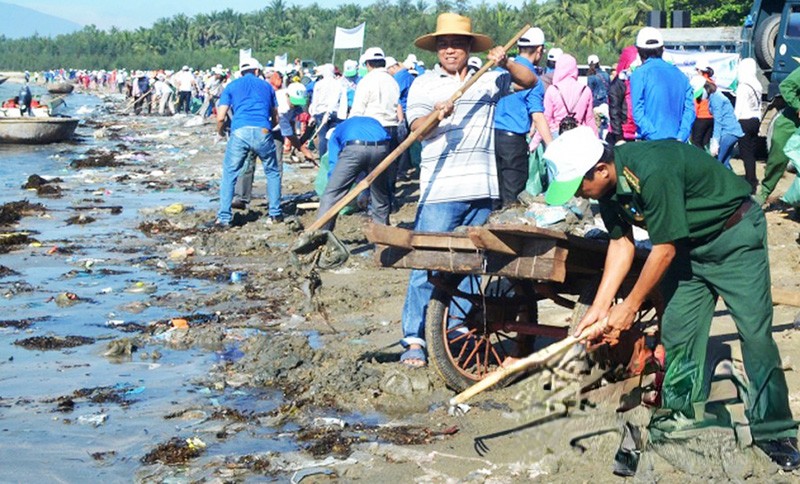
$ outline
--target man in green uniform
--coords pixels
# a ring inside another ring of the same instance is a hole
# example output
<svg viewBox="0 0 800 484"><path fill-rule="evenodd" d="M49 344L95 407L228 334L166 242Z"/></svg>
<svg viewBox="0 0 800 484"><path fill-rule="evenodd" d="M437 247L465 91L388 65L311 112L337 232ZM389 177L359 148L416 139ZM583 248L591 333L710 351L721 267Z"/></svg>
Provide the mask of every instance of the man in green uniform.
<svg viewBox="0 0 800 484"><path fill-rule="evenodd" d="M789 76L780 83L779 88L781 95L787 104L776 118L773 128L770 147L762 181L756 200L763 205L774 190L785 170L789 159L784 150L786 143L800 126L798 115L800 108L800 68L793 71Z"/></svg>
<svg viewBox="0 0 800 484"><path fill-rule="evenodd" d="M749 378L747 417L755 444L785 470L800 468L800 453L797 448L797 423L793 420L788 401L788 392L778 350L771 333L773 318L765 218L759 206L750 200L750 185L700 149L672 140L628 143L612 149L603 145L589 128L577 128L561 135L545 151L551 183L545 196L548 204L561 205L574 195L598 200L601 214L611 237L603 275L596 297L577 329L577 333L593 325L592 339L615 343L620 333L631 328L635 316L646 297L659 283L666 305L661 324L661 339L666 351L666 372L662 390L663 407L671 412L673 421L703 419L694 412L706 402L711 385L705 371L708 338L717 296L722 296L738 328L746 374ZM647 228L653 247L630 294L620 303L611 305L634 260L633 225Z"/></svg>

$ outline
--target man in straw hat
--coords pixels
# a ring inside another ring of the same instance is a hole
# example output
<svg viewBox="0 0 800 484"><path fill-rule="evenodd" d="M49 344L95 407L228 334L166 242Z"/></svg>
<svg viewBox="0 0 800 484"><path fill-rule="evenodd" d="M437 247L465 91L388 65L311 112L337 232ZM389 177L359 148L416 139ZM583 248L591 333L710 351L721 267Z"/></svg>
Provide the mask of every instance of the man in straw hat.
<svg viewBox="0 0 800 484"><path fill-rule="evenodd" d="M711 384L706 367L709 332L718 296L722 296L736 324L749 385L746 390L747 418L754 443L785 471L800 467L800 454L797 448L797 423L793 419L788 400L788 390L778 350L772 335L773 316L765 216L759 206L751 201L749 184L702 150L674 139L624 144L611 149L598 140L591 128L579 127L560 135L544 153L551 179L545 199L551 205L562 205L575 195L598 200L600 212L611 237L602 278L595 299L578 326L576 334L594 326L592 337L615 345L621 333L631 328L644 299L659 285L666 306L661 323L661 340L666 352L666 369L662 391L662 408L654 414L650 424L651 441L673 431L701 426ZM633 225L646 226L653 246L635 285L623 301L611 305L634 260Z"/></svg>
<svg viewBox="0 0 800 484"><path fill-rule="evenodd" d="M439 63L418 77L410 88L407 107L408 122L413 130L419 130L431 112L438 112L438 121L421 136L423 140L420 170L420 197L414 230L448 232L459 226L483 224L491 211L492 200L499 197L494 152L493 118L496 104L503 95L508 93L512 79L523 88L532 87L537 77L526 67L509 60L503 47L496 47L486 56L505 69L486 72L455 104L448 100L473 75L468 68L469 53L488 51L494 43L488 36L473 33L470 19L453 13L443 13L438 16L436 31L415 40L416 47L437 53ZM424 330L426 309L433 290L425 271L417 270L411 272L402 318L404 338L400 341L406 349L400 360L408 366L417 367L426 365Z"/></svg>

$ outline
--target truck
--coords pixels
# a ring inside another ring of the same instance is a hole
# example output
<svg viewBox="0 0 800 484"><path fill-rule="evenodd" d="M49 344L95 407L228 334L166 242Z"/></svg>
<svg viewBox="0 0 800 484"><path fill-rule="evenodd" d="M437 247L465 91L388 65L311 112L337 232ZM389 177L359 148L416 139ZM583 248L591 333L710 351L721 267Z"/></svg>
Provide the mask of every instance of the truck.
<svg viewBox="0 0 800 484"><path fill-rule="evenodd" d="M779 84L795 69L800 66L800 0L755 0L741 27L715 27L663 29L665 49L688 52L706 52L738 54L740 58L750 57L755 59L759 68L759 76L764 87L765 100L771 104L779 103Z"/></svg>

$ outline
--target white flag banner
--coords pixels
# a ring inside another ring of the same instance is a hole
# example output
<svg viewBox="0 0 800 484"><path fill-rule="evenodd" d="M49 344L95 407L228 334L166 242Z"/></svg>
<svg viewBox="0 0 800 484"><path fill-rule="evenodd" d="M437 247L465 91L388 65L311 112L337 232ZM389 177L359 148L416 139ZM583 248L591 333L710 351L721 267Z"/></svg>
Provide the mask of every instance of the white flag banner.
<svg viewBox="0 0 800 484"><path fill-rule="evenodd" d="M280 72L284 72L288 64L288 53L284 53L283 55L276 55L274 59L274 69Z"/></svg>
<svg viewBox="0 0 800 484"><path fill-rule="evenodd" d="M697 74L695 69L700 63L708 64L714 71L714 79L717 86L721 88L728 89L732 86L737 74L739 60L739 54L729 53L704 52L696 51L682 51L667 49L663 57L665 61L671 62L690 78Z"/></svg>
<svg viewBox="0 0 800 484"><path fill-rule="evenodd" d="M334 45L334 49L349 49L362 48L364 39L365 27L365 22L356 27L351 29L345 29L340 27L336 27Z"/></svg>
<svg viewBox="0 0 800 484"><path fill-rule="evenodd" d="M239 52L239 64L241 65L243 61L244 60L251 59L252 57L251 52L252 54L252 49L240 49Z"/></svg>

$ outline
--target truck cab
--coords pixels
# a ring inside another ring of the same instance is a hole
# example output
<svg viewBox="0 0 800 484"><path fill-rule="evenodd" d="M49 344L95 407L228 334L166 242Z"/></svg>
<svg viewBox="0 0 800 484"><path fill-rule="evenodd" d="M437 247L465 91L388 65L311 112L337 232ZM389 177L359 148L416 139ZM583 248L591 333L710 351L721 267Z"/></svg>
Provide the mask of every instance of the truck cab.
<svg viewBox="0 0 800 484"><path fill-rule="evenodd" d="M755 0L742 29L742 43L741 56L755 58L765 77L767 99L772 100L779 92L779 84L794 70L800 66L800 0Z"/></svg>

